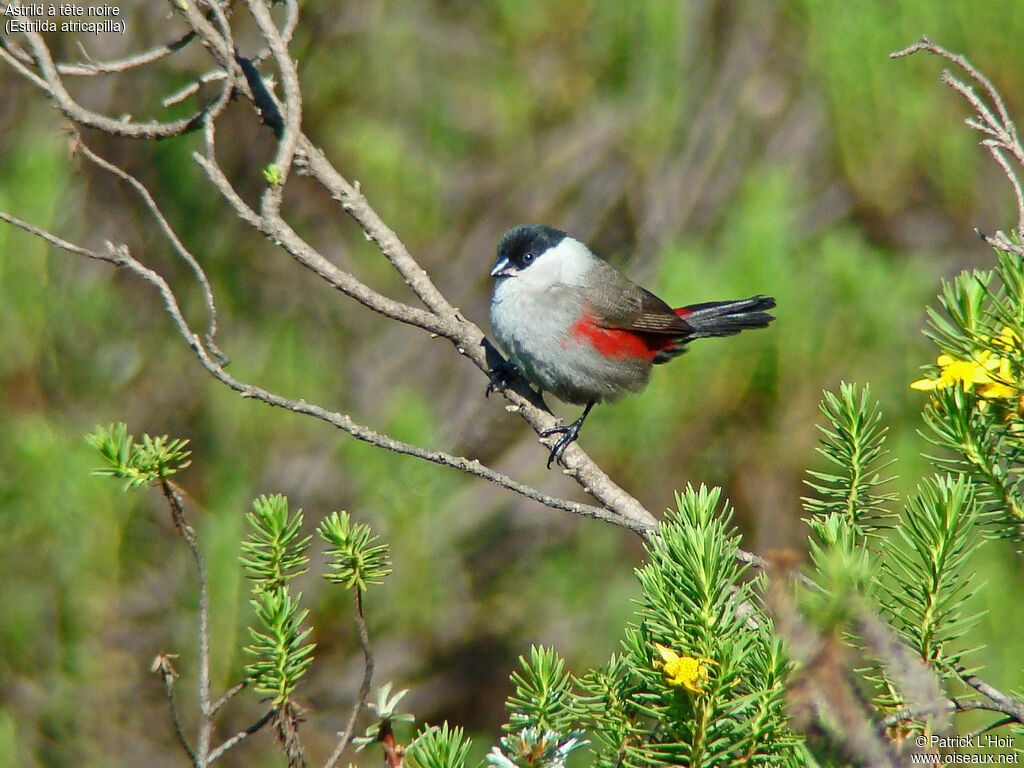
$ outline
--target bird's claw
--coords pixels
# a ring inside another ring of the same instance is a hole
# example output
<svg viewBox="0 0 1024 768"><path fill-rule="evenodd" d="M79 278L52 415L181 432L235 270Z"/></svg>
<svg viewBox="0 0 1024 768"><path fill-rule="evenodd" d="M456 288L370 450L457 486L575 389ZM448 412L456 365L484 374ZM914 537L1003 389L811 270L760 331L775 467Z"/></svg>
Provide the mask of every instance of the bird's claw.
<svg viewBox="0 0 1024 768"><path fill-rule="evenodd" d="M489 397L492 392L498 390L503 390L509 387L512 383L516 374L517 370L513 364L506 360L502 360L493 367L489 372L489 382L485 391L485 397Z"/></svg>
<svg viewBox="0 0 1024 768"><path fill-rule="evenodd" d="M547 468L550 469L553 461L557 460L561 462L562 456L568 445L577 440L580 430L581 424L576 421L571 424L546 430L540 433L540 437L549 437L556 434L561 434L562 436L551 449L547 463Z"/></svg>

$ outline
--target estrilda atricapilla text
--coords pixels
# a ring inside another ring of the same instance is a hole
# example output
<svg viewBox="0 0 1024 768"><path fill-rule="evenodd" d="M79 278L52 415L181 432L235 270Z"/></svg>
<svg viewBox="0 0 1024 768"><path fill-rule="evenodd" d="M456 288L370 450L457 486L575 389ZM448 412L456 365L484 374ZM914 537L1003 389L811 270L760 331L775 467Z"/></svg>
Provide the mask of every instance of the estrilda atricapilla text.
<svg viewBox="0 0 1024 768"><path fill-rule="evenodd" d="M777 304L773 298L761 295L741 300L693 304L675 309L631 281L579 241L552 227L531 224L514 227L503 235L491 273L495 279L489 313L495 336L511 361L540 392L548 392L569 403L586 406L577 421L544 432L541 436L562 435L549 454L548 467L578 435L583 423L595 403L615 400L628 393L640 392L647 385L653 365L664 363L685 352L689 342L697 338L733 335L747 329L767 327L774 317L766 312Z"/></svg>

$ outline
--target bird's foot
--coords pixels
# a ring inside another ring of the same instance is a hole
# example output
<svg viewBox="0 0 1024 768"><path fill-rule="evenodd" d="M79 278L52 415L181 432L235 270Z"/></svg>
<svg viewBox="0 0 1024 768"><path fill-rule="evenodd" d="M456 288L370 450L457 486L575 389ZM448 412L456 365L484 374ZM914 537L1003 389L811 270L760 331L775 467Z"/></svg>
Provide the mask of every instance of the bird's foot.
<svg viewBox="0 0 1024 768"><path fill-rule="evenodd" d="M568 445L577 440L583 420L579 419L571 423L571 424L546 430L540 433L540 437L549 437L556 434L561 434L562 436L551 449L547 463L547 468L550 469L553 461L557 460L561 463L562 455Z"/></svg>
<svg viewBox="0 0 1024 768"><path fill-rule="evenodd" d="M540 432L540 437L548 437L557 434L563 435L551 449L547 463L547 468L550 469L552 463L556 459L560 462L567 446L577 440L583 423L595 403L589 402L580 417L572 423Z"/></svg>
<svg viewBox="0 0 1024 768"><path fill-rule="evenodd" d="M498 390L503 390L509 387L515 379L517 372L515 365L508 361L501 359L489 372L489 382L485 392L485 397L489 397L492 392Z"/></svg>

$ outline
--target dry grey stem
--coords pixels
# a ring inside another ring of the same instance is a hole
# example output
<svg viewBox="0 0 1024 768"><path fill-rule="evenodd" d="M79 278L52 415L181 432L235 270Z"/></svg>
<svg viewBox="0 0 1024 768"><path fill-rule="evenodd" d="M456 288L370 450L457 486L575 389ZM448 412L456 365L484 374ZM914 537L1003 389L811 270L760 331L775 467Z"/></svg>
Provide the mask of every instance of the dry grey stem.
<svg viewBox="0 0 1024 768"><path fill-rule="evenodd" d="M959 93L976 111L976 115L965 120L967 125L985 136L980 143L988 150L1007 178L1014 192L1018 217L1016 229L1017 240L1024 236L1024 191L1017 171L1024 169L1024 150L1015 125L1000 94L988 78L967 61L963 56L952 52L922 36L918 42L905 49L891 53L890 58L901 58L922 51L934 54L957 66L967 74L968 78L982 89L989 102L977 94L974 88L956 77L947 70L943 70L941 80ZM1002 231L998 231L991 235L978 234L992 247L1024 257L1024 247ZM1018 168L1014 169L1007 157L1007 153L1015 160Z"/></svg>

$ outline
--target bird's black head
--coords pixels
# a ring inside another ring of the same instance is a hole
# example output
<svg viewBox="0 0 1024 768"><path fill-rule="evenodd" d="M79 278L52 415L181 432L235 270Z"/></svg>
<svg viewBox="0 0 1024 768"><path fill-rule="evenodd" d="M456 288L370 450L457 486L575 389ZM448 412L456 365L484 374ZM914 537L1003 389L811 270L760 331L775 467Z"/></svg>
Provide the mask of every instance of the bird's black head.
<svg viewBox="0 0 1024 768"><path fill-rule="evenodd" d="M559 244L568 234L549 226L530 224L517 226L507 231L502 238L498 248L497 258L490 275L497 277L512 275L528 266L540 255Z"/></svg>

